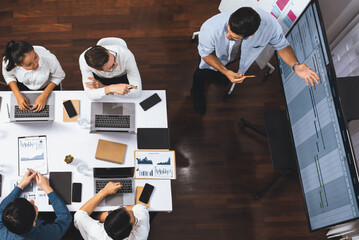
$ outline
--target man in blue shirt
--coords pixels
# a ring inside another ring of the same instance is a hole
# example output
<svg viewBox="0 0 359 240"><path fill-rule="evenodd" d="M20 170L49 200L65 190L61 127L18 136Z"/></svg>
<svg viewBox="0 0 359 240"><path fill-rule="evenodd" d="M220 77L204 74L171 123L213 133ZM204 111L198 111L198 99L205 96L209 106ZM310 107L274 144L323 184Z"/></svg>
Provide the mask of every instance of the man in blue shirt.
<svg viewBox="0 0 359 240"><path fill-rule="evenodd" d="M242 83L245 78L244 74L268 43L275 49L283 60L295 71L298 76L306 81L307 85L310 84L318 83L319 78L317 74L307 66L299 63L292 49L284 35L281 27L275 18L268 13L260 9L253 10L251 7L243 7L232 13L220 13L207 20L201 27L199 35L199 41L198 50L201 60L199 66L195 72L193 78L193 85L191 91L193 98L193 103L196 111L202 115L206 113L206 105L204 96L205 84L206 80L225 81L235 83ZM230 71L227 67L240 58L239 71L237 72Z"/></svg>
<svg viewBox="0 0 359 240"><path fill-rule="evenodd" d="M45 240L52 239L50 240L61 239L71 224L72 218L71 214L62 200L52 189L49 184L49 180L39 173L27 171L17 187L4 199L0 205L0 213L2 217L0 221L0 239L8 240L11 239L28 239ZM56 218L52 224L42 225L43 221L38 219L37 221L38 209L33 200L28 201L20 196L24 188L33 180L36 180L37 185L47 194L54 209L57 218Z"/></svg>

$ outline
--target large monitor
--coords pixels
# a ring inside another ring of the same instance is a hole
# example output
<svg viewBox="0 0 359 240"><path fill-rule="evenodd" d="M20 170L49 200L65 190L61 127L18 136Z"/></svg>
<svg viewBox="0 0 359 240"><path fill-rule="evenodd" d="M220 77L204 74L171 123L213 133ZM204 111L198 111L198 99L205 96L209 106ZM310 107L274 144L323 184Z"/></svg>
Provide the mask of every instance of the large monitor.
<svg viewBox="0 0 359 240"><path fill-rule="evenodd" d="M347 125L343 118L336 82L336 77L329 49L317 0L312 0L306 8L288 33L287 37L300 63L304 63L319 74L320 83L314 86L308 85L277 55L281 78L287 105L287 111L297 158L297 162L309 225L311 231L345 222L359 217L358 203L359 191L357 167L347 129Z"/></svg>

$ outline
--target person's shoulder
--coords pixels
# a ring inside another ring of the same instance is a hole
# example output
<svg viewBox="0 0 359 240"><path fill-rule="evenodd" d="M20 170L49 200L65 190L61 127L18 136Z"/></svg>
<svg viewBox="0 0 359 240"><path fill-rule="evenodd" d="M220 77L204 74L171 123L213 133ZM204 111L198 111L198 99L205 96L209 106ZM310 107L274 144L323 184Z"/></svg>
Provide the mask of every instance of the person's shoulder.
<svg viewBox="0 0 359 240"><path fill-rule="evenodd" d="M202 24L201 29L202 30L215 29L219 27L221 28L224 25L222 24L227 24L230 16L233 13L229 12L223 12L225 13L220 13L215 15L208 19Z"/></svg>
<svg viewBox="0 0 359 240"><path fill-rule="evenodd" d="M255 8L254 10L258 13L261 19L261 25L275 24L279 24L277 19L269 13L265 11L264 10L259 8Z"/></svg>
<svg viewBox="0 0 359 240"><path fill-rule="evenodd" d="M47 49L45 47L39 46L34 46L34 49L36 53L46 61L53 63L57 61L56 56Z"/></svg>

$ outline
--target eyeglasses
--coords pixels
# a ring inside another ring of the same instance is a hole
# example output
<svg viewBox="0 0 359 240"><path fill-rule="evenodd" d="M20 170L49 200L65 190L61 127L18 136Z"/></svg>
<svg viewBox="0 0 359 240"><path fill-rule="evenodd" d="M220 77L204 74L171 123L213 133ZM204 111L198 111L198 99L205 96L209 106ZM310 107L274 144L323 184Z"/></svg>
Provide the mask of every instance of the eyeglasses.
<svg viewBox="0 0 359 240"><path fill-rule="evenodd" d="M114 70L116 66L117 53L113 51L109 50L108 50L111 54L112 56L113 54L114 60L114 61L112 65L109 70L101 70L106 72L110 72L114 71Z"/></svg>

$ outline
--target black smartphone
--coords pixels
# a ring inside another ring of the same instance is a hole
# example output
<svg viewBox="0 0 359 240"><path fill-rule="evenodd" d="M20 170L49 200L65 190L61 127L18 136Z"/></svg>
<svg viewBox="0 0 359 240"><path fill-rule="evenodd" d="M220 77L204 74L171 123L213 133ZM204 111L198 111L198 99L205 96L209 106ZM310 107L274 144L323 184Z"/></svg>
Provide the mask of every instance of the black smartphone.
<svg viewBox="0 0 359 240"><path fill-rule="evenodd" d="M75 109L71 101L72 100L68 100L64 102L63 103L63 104L67 113L69 117L70 118L71 118L78 115L78 114Z"/></svg>
<svg viewBox="0 0 359 240"><path fill-rule="evenodd" d="M73 183L72 190L72 202L81 202L82 188L82 184L80 183Z"/></svg>
<svg viewBox="0 0 359 240"><path fill-rule="evenodd" d="M153 191L154 187L153 185L146 183L139 199L139 201L140 201L146 204L148 203L151 195Z"/></svg>
<svg viewBox="0 0 359 240"><path fill-rule="evenodd" d="M159 97L157 93L156 93L152 95L146 99L139 103L140 105L143 109L145 111L147 110L158 103L161 102L161 98Z"/></svg>

